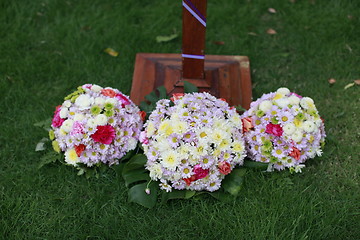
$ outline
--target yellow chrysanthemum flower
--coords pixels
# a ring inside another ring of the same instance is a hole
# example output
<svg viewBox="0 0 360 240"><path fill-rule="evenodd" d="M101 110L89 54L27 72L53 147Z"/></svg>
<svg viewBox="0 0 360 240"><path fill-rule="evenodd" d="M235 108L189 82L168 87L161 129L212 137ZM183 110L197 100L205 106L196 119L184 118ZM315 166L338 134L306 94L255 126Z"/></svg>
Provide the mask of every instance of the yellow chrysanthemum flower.
<svg viewBox="0 0 360 240"><path fill-rule="evenodd" d="M75 150L76 149L70 149L65 152L65 160L68 164L75 165L79 162L79 159L77 154Z"/></svg>

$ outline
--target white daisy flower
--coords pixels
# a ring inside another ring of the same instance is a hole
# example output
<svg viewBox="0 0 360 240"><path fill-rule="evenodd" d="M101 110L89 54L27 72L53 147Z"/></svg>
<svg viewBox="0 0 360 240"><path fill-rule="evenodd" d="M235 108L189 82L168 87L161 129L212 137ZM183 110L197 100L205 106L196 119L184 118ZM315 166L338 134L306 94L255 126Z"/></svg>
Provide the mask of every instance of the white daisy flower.
<svg viewBox="0 0 360 240"><path fill-rule="evenodd" d="M74 121L72 119L68 119L64 121L60 128L62 130L68 133L69 132L72 130L73 125Z"/></svg>
<svg viewBox="0 0 360 240"><path fill-rule="evenodd" d="M265 113L271 109L272 105L271 101L267 100L266 100L262 102L261 102L259 106L259 109L264 112L265 112Z"/></svg>
<svg viewBox="0 0 360 240"><path fill-rule="evenodd" d="M295 130L295 132L291 135L291 139L295 142L299 142L301 141L303 137L303 133L299 130Z"/></svg>
<svg viewBox="0 0 360 240"><path fill-rule="evenodd" d="M302 129L306 132L309 133L313 132L316 128L316 126L314 122L309 120L305 120L307 121L304 121L302 125Z"/></svg>
<svg viewBox="0 0 360 240"><path fill-rule="evenodd" d="M96 125L101 126L106 125L106 124L108 120L108 119L104 114L100 114L95 117L95 121Z"/></svg>
<svg viewBox="0 0 360 240"><path fill-rule="evenodd" d="M290 94L290 90L288 88L282 87L283 88L279 88L276 92L276 93L283 94L285 96L289 94Z"/></svg>

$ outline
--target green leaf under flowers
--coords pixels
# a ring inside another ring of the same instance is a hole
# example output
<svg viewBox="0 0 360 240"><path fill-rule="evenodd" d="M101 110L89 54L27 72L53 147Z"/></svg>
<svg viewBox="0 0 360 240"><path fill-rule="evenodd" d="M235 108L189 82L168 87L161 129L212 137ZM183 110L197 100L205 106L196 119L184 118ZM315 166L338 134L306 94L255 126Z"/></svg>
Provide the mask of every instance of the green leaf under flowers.
<svg viewBox="0 0 360 240"><path fill-rule="evenodd" d="M149 186L146 182L144 183L135 185L129 189L128 194L128 198L129 202L133 202L143 206L147 208L153 208L155 205L157 201L158 184L155 182L150 183ZM150 194L147 194L145 191L146 187L150 189Z"/></svg>
<svg viewBox="0 0 360 240"><path fill-rule="evenodd" d="M219 191L211 192L207 192L209 195L222 202L229 202L234 200L234 196L227 193L221 190L217 190Z"/></svg>
<svg viewBox="0 0 360 240"><path fill-rule="evenodd" d="M124 166L122 170L122 176L124 180L127 187L137 182L144 181L149 181L150 179L148 172L145 168L144 166L146 163L147 159L145 155L143 154L137 154L130 158L130 159Z"/></svg>
<svg viewBox="0 0 360 240"><path fill-rule="evenodd" d="M114 170L117 176L118 180L122 179L122 173L125 163L121 162L120 163L116 165L112 165L111 168L112 169Z"/></svg>
<svg viewBox="0 0 360 240"><path fill-rule="evenodd" d="M268 166L268 163L258 162L249 160L245 160L244 163L243 167L248 168L254 169L257 170L263 170L263 171L267 170Z"/></svg>
<svg viewBox="0 0 360 240"><path fill-rule="evenodd" d="M144 169L143 171L139 169L135 169L135 170L124 172L123 173L122 175L125 182L126 187L128 187L133 184L138 182L145 181L149 181L150 179L148 171Z"/></svg>
<svg viewBox="0 0 360 240"><path fill-rule="evenodd" d="M40 158L40 162L38 166L38 170L39 169L48 164L53 163L62 158L62 154L56 153L58 152L50 151L45 154Z"/></svg>
<svg viewBox="0 0 360 240"><path fill-rule="evenodd" d="M192 93L197 92L199 91L197 87L191 83L187 81L184 81L184 93Z"/></svg>
<svg viewBox="0 0 360 240"><path fill-rule="evenodd" d="M124 167L123 172L124 173L137 169L144 169L144 165L146 164L147 159L145 155L143 154L136 154L126 163Z"/></svg>
<svg viewBox="0 0 360 240"><path fill-rule="evenodd" d="M120 160L120 162L122 162L131 158L135 155L136 151L135 153L136 148L133 150L131 150L126 153Z"/></svg>
<svg viewBox="0 0 360 240"><path fill-rule="evenodd" d="M195 191L187 190L173 190L170 192L166 192L164 191L162 195L162 199L161 201L163 204L167 202L168 200L177 199L188 199L194 196L196 193Z"/></svg>
<svg viewBox="0 0 360 240"><path fill-rule="evenodd" d="M246 174L247 170L244 168L235 168L237 169L233 169L233 170L230 174L226 176L222 183L222 187L223 187L225 191L229 192L232 195L236 197L242 188L244 183L244 178Z"/></svg>

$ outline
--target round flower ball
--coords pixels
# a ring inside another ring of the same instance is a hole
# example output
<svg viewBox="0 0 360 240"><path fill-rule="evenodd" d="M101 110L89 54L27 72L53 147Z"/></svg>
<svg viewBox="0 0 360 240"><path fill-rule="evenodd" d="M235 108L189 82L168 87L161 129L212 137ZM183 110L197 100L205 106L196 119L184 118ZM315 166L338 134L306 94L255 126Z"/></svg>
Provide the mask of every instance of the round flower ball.
<svg viewBox="0 0 360 240"><path fill-rule="evenodd" d="M160 180L160 188L167 191L174 189L180 190L185 189L200 191L200 190L215 191L220 188L222 179L231 172L236 165L242 165L245 154L245 149L242 131L242 122L239 114L224 101L216 98L208 93L194 93L190 94L177 94L171 100L163 99L157 102L156 108L150 115L140 139L143 145L144 151L147 157L146 169L150 170L150 176L152 180Z"/></svg>
<svg viewBox="0 0 360 240"><path fill-rule="evenodd" d="M251 103L250 109L242 115L244 127L244 134L248 155L252 160L266 163L270 163L270 167L273 167L278 170L282 170L288 168L293 172L301 172L301 168L305 166L304 163L307 159L322 155L322 147L325 141L325 135L324 124L312 99L308 97L302 97L286 88L280 88L275 92L264 94L262 97Z"/></svg>
<svg viewBox="0 0 360 240"><path fill-rule="evenodd" d="M139 108L125 95L118 90L109 87L103 88L97 85L91 84L85 84L66 97L62 105L57 106L51 125L50 137L53 141L53 147L55 151L64 152L65 156L65 162L70 165L76 166L83 164L88 167L91 167L101 163L109 165L117 164L119 159L125 155L130 150L136 147L143 124Z"/></svg>

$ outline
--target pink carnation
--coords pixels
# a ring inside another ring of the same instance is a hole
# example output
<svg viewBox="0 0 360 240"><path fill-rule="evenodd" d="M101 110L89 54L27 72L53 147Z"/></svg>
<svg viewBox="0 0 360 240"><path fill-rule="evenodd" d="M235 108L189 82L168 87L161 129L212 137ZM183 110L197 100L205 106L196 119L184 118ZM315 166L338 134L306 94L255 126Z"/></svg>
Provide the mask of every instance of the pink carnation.
<svg viewBox="0 0 360 240"><path fill-rule="evenodd" d="M130 103L129 99L127 97L120 93L117 93L115 97L121 102L123 106L129 105Z"/></svg>
<svg viewBox="0 0 360 240"><path fill-rule="evenodd" d="M105 125L103 126L97 126L97 130L92 136L91 134L92 139L96 142L99 142L105 144L111 144L115 137L115 129L110 125Z"/></svg>
<svg viewBox="0 0 360 240"><path fill-rule="evenodd" d="M92 85L93 84L84 84L82 87L84 88L91 89Z"/></svg>
<svg viewBox="0 0 360 240"><path fill-rule="evenodd" d="M52 120L52 126L55 127L60 127L65 120L66 119L62 119L60 116L61 106L62 105L57 106L55 112L54 111L54 116Z"/></svg>
<svg viewBox="0 0 360 240"><path fill-rule="evenodd" d="M84 128L82 124L78 121L75 121L73 125L72 131L70 133L71 137L72 136L79 134L83 134L84 132Z"/></svg>
<svg viewBox="0 0 360 240"><path fill-rule="evenodd" d="M147 145L149 144L149 138L148 140L146 131L143 131L140 133L139 140L142 144Z"/></svg>
<svg viewBox="0 0 360 240"><path fill-rule="evenodd" d="M209 169L205 169L201 168L202 167L198 164L199 165L195 165L193 169L194 174L195 173L194 177L195 175L196 180L204 178L209 174Z"/></svg>
<svg viewBox="0 0 360 240"><path fill-rule="evenodd" d="M279 124L275 124L269 123L266 127L266 131L264 132L277 136L281 136L283 134L283 130L281 126Z"/></svg>

